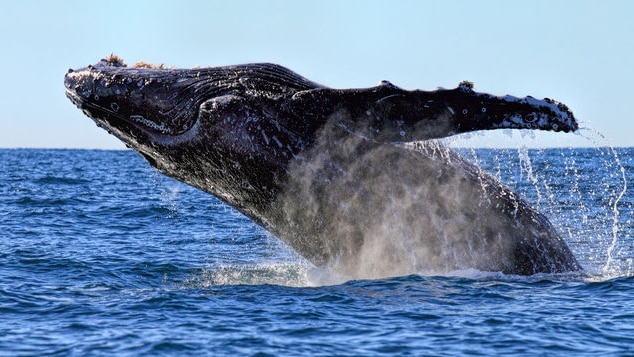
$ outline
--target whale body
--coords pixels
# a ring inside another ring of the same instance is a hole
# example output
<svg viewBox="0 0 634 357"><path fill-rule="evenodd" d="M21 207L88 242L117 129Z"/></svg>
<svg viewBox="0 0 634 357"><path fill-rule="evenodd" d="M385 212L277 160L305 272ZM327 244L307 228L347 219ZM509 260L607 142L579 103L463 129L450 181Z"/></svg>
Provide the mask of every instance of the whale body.
<svg viewBox="0 0 634 357"><path fill-rule="evenodd" d="M525 275L576 271L581 269L574 256L547 218L514 192L436 140L456 134L481 130L506 129L533 129L568 132L579 128L571 111L563 104L547 98L540 100L531 97L495 96L474 91L472 83L462 81L456 89L406 91L384 80L376 87L360 89L334 89L317 84L279 65L263 63L192 69L170 69L142 64L128 68L119 57L112 56L86 68L68 71L65 77L66 96L89 117L140 154L158 171L212 194L252 219L317 266L325 266L351 278L374 278L410 274L423 271L440 273L461 269L475 269Z"/></svg>

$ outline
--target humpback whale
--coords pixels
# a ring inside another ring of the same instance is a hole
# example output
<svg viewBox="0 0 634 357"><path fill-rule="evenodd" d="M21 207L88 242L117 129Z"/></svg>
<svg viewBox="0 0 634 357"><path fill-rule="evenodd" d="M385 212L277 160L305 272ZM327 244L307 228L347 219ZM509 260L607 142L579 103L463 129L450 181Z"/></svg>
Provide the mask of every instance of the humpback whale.
<svg viewBox="0 0 634 357"><path fill-rule="evenodd" d="M476 92L472 83L464 81L454 89L404 90L385 80L375 87L359 89L335 89L317 84L281 66L265 63L189 69L167 68L143 64L128 66L115 55L65 75L66 95L83 113L144 157L156 170L216 196L272 233L317 266L324 266L351 278L376 278L416 273L474 269L523 275L577 271L581 268L568 246L545 216L503 184L437 140L457 134L482 130L507 129L530 129L569 132L579 129L572 112L563 104L548 98L497 96Z"/></svg>

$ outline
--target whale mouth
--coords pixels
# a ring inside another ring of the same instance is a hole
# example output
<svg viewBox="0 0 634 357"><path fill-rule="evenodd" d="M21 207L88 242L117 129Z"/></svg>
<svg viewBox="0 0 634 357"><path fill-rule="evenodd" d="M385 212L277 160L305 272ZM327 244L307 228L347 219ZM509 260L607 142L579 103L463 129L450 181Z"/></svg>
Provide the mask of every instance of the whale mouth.
<svg viewBox="0 0 634 357"><path fill-rule="evenodd" d="M104 126L111 130L133 136L137 138L141 135L157 137L173 137L181 135L190 130L197 122L198 107L193 98L182 95L183 91L178 89L187 85L186 81L165 76L169 73L158 68L128 68L120 62L116 62L106 59L97 64L76 70L69 69L65 77L66 96L80 109L100 126Z"/></svg>

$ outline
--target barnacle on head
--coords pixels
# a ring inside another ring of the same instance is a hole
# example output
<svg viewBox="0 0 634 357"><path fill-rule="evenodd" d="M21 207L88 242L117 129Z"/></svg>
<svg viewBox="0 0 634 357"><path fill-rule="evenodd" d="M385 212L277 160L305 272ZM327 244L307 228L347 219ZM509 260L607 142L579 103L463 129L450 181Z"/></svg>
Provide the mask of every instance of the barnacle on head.
<svg viewBox="0 0 634 357"><path fill-rule="evenodd" d="M166 67L162 64L157 65L148 63L146 62L140 61L136 63L135 63L133 67L135 68L154 69L165 69Z"/></svg>
<svg viewBox="0 0 634 357"><path fill-rule="evenodd" d="M111 53L107 58L106 56L105 60L108 64L119 67L127 67L127 66L122 58L118 56L113 53Z"/></svg>

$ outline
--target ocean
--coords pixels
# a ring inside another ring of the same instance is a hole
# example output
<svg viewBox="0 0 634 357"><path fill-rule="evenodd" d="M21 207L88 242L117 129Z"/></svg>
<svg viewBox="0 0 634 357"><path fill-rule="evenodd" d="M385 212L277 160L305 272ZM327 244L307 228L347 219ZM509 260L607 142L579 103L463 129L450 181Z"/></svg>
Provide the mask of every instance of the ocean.
<svg viewBox="0 0 634 357"><path fill-rule="evenodd" d="M347 280L310 265L287 246L214 197L157 173L133 151L0 149L0 356L300 356L410 355L419 356L563 355L634 356L634 250L633 199L629 184L634 177L634 149L600 147L582 149L461 149L461 153L522 195L550 218L586 270L581 274L536 275L527 277L471 270L450 272L441 276L420 274L377 280Z"/></svg>

